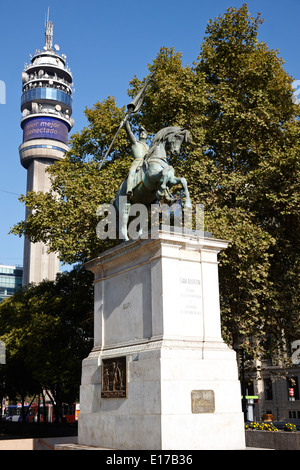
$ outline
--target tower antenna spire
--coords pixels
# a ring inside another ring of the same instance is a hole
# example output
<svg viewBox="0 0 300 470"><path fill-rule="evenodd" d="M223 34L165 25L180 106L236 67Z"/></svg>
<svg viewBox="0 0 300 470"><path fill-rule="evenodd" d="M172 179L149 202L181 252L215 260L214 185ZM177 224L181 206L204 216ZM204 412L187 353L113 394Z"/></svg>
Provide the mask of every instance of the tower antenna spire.
<svg viewBox="0 0 300 470"><path fill-rule="evenodd" d="M52 50L53 40L53 22L51 21L49 21L49 6L48 8L47 15L45 23L45 29L46 27L45 36L45 43L47 50Z"/></svg>

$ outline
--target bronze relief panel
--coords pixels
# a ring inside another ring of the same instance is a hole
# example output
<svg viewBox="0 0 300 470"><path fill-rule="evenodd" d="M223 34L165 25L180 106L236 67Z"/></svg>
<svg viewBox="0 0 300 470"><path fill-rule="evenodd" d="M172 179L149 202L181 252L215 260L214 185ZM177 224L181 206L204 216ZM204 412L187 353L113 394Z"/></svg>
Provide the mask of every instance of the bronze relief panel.
<svg viewBox="0 0 300 470"><path fill-rule="evenodd" d="M111 358L102 360L102 373L101 398L127 398L127 384L126 361L126 356L123 357Z"/></svg>

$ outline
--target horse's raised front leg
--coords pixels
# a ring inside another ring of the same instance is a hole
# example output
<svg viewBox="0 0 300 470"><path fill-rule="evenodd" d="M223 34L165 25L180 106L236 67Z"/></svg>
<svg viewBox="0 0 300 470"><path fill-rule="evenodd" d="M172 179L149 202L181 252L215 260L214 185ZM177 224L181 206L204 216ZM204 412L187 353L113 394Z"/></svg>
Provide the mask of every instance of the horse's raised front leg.
<svg viewBox="0 0 300 470"><path fill-rule="evenodd" d="M186 179L183 177L175 177L174 175L169 179L168 183L169 187L175 186L180 184L184 190L185 198L184 206L187 208L191 208L192 206L189 193Z"/></svg>
<svg viewBox="0 0 300 470"><path fill-rule="evenodd" d="M156 192L156 196L159 200L165 197L167 189L167 183L169 179L169 169L165 168L162 171L161 181L161 185L159 190Z"/></svg>

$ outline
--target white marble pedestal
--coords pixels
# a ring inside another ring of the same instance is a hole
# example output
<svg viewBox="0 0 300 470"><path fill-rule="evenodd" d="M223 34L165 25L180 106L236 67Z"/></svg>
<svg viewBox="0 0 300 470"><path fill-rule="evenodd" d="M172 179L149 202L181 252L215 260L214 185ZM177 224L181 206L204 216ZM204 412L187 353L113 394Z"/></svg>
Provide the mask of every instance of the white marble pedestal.
<svg viewBox="0 0 300 470"><path fill-rule="evenodd" d="M217 254L228 246L226 242L210 238L201 238L194 235L180 235L159 231L155 239L140 239L127 242L107 251L85 265L95 276L95 326L94 347L89 356L83 362L78 437L78 444L121 450L148 450L245 449L245 443L243 417L241 409L241 393L235 353L227 347L221 338Z"/></svg>

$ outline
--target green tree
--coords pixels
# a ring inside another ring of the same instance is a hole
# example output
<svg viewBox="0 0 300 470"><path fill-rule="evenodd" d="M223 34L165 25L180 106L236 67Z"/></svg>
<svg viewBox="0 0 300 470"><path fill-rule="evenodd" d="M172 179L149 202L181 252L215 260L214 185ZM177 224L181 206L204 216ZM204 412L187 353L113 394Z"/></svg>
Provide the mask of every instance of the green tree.
<svg viewBox="0 0 300 470"><path fill-rule="evenodd" d="M221 276L223 303L223 325L232 336L247 332L248 339L259 336L263 338L262 332L273 339L273 350L281 346L299 331L299 323L296 318L299 306L295 292L298 286L299 272L299 242L296 234L299 228L299 137L299 105L295 105L292 98L292 78L283 70L283 61L276 51L269 49L266 44L258 42L258 29L262 22L259 13L255 18L250 15L244 4L240 9L229 8L225 14L208 23L196 70L206 76L208 104L206 109L205 134L206 153L213 162L215 184L213 190L215 199L212 206L208 205L207 212L221 208L223 218L227 218L226 214L235 215L234 227L238 232L230 234L231 218L225 221L224 237L232 240L229 249L221 258ZM218 235L215 225L221 225L217 217L212 216L212 231ZM240 283L243 278L245 282L243 290ZM236 255L239 262L234 269Z"/></svg>
<svg viewBox="0 0 300 470"><path fill-rule="evenodd" d="M81 362L89 353L92 347L93 327L93 290L92 275L83 268L75 267L71 272L58 274L55 281L47 281L21 289L14 295L0 304L0 338L5 344L8 355L5 376L7 393L20 394L24 399L26 395L49 391L54 400L56 417L60 416L62 402L73 403L78 397L81 374Z"/></svg>
<svg viewBox="0 0 300 470"><path fill-rule="evenodd" d="M253 351L266 350L265 341L270 334L273 338L273 350L283 345L283 330L287 336L300 333L295 295L298 285L297 263L299 215L299 107L292 99L292 78L284 71L282 58L265 44L258 41L258 31L262 21L259 14L252 18L245 4L240 8L229 8L226 13L209 22L198 59L191 65L183 66L181 54L172 49L162 48L148 69L156 73L148 87L142 109L132 119L134 130L142 123L150 133L156 133L161 127L173 125L185 126L191 131L193 143L180 157L171 161L177 174L187 178L192 202L205 204L205 227L215 236L229 240L229 247L220 257L220 280L223 335L228 342L234 343L237 337L243 335L244 346ZM97 240L95 230L97 222L96 207L103 202L110 202L122 180L126 177L131 161L130 152L125 131L121 131L111 155L99 171L99 164L125 112L124 108L118 110L112 97L85 111L89 125L71 138L71 149L66 158L49 169L53 182L51 192L44 194L31 193L22 199L35 214L13 228L13 233L25 235L33 241L47 241L50 250L59 252L62 260L68 262L89 259L115 242ZM129 96L134 96L145 81L134 77L130 83Z"/></svg>

